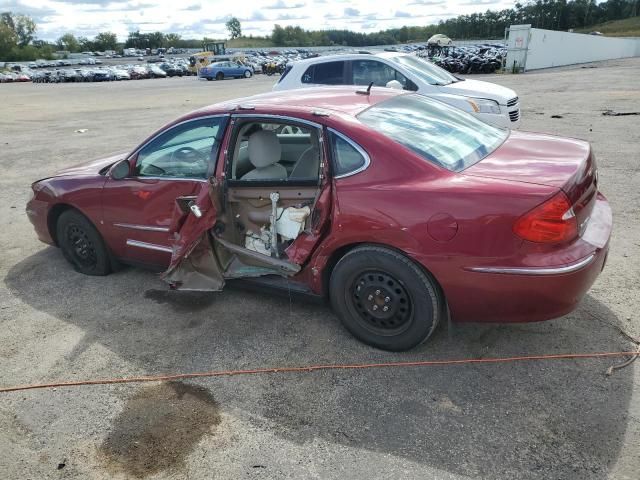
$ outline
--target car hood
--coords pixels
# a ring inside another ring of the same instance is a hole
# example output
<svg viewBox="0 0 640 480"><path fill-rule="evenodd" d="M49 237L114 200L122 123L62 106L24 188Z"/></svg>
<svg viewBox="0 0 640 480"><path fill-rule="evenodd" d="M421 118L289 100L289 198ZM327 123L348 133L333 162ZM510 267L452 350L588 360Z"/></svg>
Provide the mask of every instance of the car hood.
<svg viewBox="0 0 640 480"><path fill-rule="evenodd" d="M585 162L592 157L589 143L581 140L536 133L511 131L509 136L503 144L488 156L481 161L463 171L464 175L470 175L537 184L560 188L565 187L570 180L578 174L585 173L585 167L591 166Z"/></svg>
<svg viewBox="0 0 640 480"><path fill-rule="evenodd" d="M502 105L506 105L507 101L517 97L517 94L511 89L493 83L470 79L464 79L466 80L453 83L440 87L440 90L446 93L471 97L484 98L495 100Z"/></svg>
<svg viewBox="0 0 640 480"><path fill-rule="evenodd" d="M127 152L123 152L103 158L93 160L73 166L65 168L56 172L54 176L68 176L73 175L77 176L96 175L103 169L127 157Z"/></svg>

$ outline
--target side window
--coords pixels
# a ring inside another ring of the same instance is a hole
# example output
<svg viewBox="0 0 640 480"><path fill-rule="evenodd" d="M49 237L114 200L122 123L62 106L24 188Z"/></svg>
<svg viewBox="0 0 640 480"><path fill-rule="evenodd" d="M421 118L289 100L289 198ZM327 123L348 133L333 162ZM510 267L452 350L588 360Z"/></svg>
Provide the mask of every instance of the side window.
<svg viewBox="0 0 640 480"><path fill-rule="evenodd" d="M336 177L351 174L367 166L368 158L365 152L354 143L348 140L344 137L330 130L329 137L334 167L334 176Z"/></svg>
<svg viewBox="0 0 640 480"><path fill-rule="evenodd" d="M143 177L147 176L158 177L206 179L211 170L212 162L216 157L219 144L219 138L222 134L224 118L208 118L190 121L172 128L158 136L139 151L137 158L135 172L137 176Z"/></svg>
<svg viewBox="0 0 640 480"><path fill-rule="evenodd" d="M232 180L253 181L310 181L317 182L319 175L319 171L322 152L320 146L318 129L307 125L284 122L273 122L256 120L242 123L237 128L230 165L227 165L227 178Z"/></svg>
<svg viewBox="0 0 640 480"><path fill-rule="evenodd" d="M344 84L344 71L345 61L335 61L316 64L311 66L306 70L301 79L302 83L312 84L335 85L340 85Z"/></svg>
<svg viewBox="0 0 640 480"><path fill-rule="evenodd" d="M405 90L415 91L417 88L414 83L392 67L384 63L373 60L357 60L352 62L352 79L354 85L369 85L372 81L375 86L386 86L389 81L395 80L399 82Z"/></svg>

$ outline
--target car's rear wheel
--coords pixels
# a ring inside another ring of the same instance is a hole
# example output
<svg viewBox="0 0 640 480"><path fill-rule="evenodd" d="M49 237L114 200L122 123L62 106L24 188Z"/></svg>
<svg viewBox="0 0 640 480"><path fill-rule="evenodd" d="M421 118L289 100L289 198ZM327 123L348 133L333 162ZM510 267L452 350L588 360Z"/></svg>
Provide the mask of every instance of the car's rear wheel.
<svg viewBox="0 0 640 480"><path fill-rule="evenodd" d="M218 72L216 75L216 80L223 80L224 78L224 74L222 72Z"/></svg>
<svg viewBox="0 0 640 480"><path fill-rule="evenodd" d="M251 71L249 70L245 70L244 75L245 78L250 78L252 75Z"/></svg>
<svg viewBox="0 0 640 480"><path fill-rule="evenodd" d="M88 219L76 210L65 210L58 219L56 227L57 240L65 258L72 264L75 270L83 274L101 276L110 273L110 264L108 252L100 234Z"/></svg>
<svg viewBox="0 0 640 480"><path fill-rule="evenodd" d="M330 298L333 307L347 329L357 338L363 342L378 348L393 351L401 351L411 349L424 341L431 335L439 321L443 303L442 296L434 280L412 261L401 254L386 248L374 246L364 246L353 249L340 259L333 270L330 280Z"/></svg>

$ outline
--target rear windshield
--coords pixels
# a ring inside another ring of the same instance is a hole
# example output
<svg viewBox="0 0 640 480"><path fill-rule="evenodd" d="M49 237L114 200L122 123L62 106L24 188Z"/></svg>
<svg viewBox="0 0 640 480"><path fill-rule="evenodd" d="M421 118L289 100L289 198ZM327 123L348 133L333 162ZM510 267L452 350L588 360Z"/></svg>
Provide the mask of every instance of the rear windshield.
<svg viewBox="0 0 640 480"><path fill-rule="evenodd" d="M459 172L483 159L503 143L510 131L502 129L486 124L468 113L435 100L417 94L409 94L395 97L377 104L358 115L360 121L377 131L410 149L428 161L451 171Z"/></svg>

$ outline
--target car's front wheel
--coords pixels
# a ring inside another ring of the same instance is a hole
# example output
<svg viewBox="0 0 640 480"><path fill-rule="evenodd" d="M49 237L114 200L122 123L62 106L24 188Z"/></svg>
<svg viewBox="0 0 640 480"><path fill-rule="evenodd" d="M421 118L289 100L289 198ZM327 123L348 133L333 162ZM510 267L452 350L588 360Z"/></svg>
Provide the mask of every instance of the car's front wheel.
<svg viewBox="0 0 640 480"><path fill-rule="evenodd" d="M244 75L245 78L250 78L252 75L251 71L249 70L245 70Z"/></svg>
<svg viewBox="0 0 640 480"><path fill-rule="evenodd" d="M58 219L56 227L57 240L65 258L71 263L76 271L88 275L102 276L111 272L108 252L100 234L88 219L77 210L65 210Z"/></svg>
<svg viewBox="0 0 640 480"><path fill-rule="evenodd" d="M386 248L374 246L362 246L352 250L339 260L331 274L329 292L332 306L348 330L357 338L365 343L384 350L399 351L411 349L424 341L431 335L439 321L441 315L443 300L435 281L423 270L402 254Z"/></svg>

